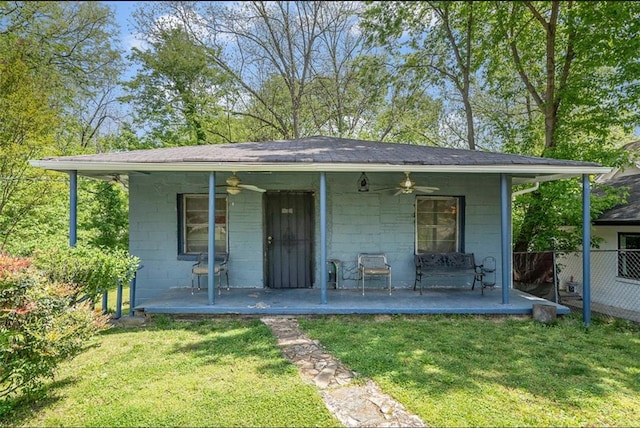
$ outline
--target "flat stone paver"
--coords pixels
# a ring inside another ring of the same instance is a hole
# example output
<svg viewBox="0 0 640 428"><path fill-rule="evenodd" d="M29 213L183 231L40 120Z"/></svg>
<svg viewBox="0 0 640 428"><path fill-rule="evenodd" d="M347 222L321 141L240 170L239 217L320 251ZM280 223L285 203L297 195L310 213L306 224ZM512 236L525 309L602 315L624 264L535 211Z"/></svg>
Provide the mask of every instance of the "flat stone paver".
<svg viewBox="0 0 640 428"><path fill-rule="evenodd" d="M303 379L313 384L319 389L327 407L345 427L426 427L419 417L408 412L402 405L386 394L371 380L367 380L363 385L350 383L358 375L346 367L338 360L323 349L319 342L311 339L302 332L295 318L285 317L265 317L260 320L271 328L278 341L278 345L289 360L297 366Z"/></svg>

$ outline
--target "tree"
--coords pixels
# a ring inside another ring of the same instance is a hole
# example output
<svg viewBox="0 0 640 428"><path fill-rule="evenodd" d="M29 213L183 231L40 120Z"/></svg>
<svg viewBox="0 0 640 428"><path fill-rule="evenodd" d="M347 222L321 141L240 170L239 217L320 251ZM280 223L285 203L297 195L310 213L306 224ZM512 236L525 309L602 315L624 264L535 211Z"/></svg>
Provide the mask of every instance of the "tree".
<svg viewBox="0 0 640 428"><path fill-rule="evenodd" d="M59 206L60 199L65 197L65 188L59 175L30 168L27 160L46 156L86 151L96 141L106 110L98 108L91 113L94 104L87 102L105 93L103 82L112 82L119 71L119 51L111 47L115 30L110 9L98 3L88 2L1 2L0 7L0 228L1 232L0 249L19 245L34 232L33 225L46 220L39 211ZM99 105L106 106L106 98Z"/></svg>
<svg viewBox="0 0 640 428"><path fill-rule="evenodd" d="M208 61L206 49L195 42L182 26L172 22L155 21L155 25L147 29L148 49L134 48L130 59L141 66L135 77L124 86L130 91L121 101L130 102L136 107L135 122L148 127L148 138L156 145L184 145L205 144L220 137L229 138L224 132L216 129L216 125L222 116L222 108L219 103L224 93L225 76Z"/></svg>
<svg viewBox="0 0 640 428"><path fill-rule="evenodd" d="M53 95L49 83L44 76L32 72L23 52L15 48L22 46L17 38L8 35L0 38L0 50L3 54L0 63L0 231L0 250L4 248L34 208L49 201L46 190L56 188L46 185L47 174L29 167L28 160L48 152L55 142L53 131L59 122L59 111L51 102Z"/></svg>
<svg viewBox="0 0 640 428"><path fill-rule="evenodd" d="M575 133L606 136L618 127L629 130L638 123L638 98L640 94L637 83L637 64L639 43L637 35L640 30L640 7L632 2L536 2L497 2L494 41L502 41L503 50L493 50L495 69L508 68L532 102L532 106L542 114L544 122L544 155L553 157L553 150L566 143L567 139L575 137Z"/></svg>
<svg viewBox="0 0 640 428"><path fill-rule="evenodd" d="M364 81L358 77L357 58L367 54L357 24L358 3L308 1L302 2L267 2L254 1L234 3L212 2L163 2L137 12L139 30L149 35L163 16L173 25L179 25L206 51L209 65L220 70L228 77L229 89L222 104L230 117L245 125L251 135L241 135L254 139L295 138L305 135L324 134L354 136L362 124L362 111L372 104L371 99L379 96L380 87L375 91L357 87Z"/></svg>
<svg viewBox="0 0 640 428"><path fill-rule="evenodd" d="M512 146L514 150L541 156L594 161L611 166L619 166L626 158L619 148L623 142L613 138L619 130L629 133L638 122L639 114L637 76L640 44L637 35L640 30L640 8L633 2L527 2L498 2L492 32L495 49L490 50L489 82L493 82L492 89L497 96L510 100L513 106L522 105L523 115L510 115L511 119L524 120L524 126L515 127L524 133L531 131L524 139L526 146ZM571 192L559 183L548 183L541 190L526 197L514 241L515 251L524 251L551 244L540 236L560 234L559 226L577 224L569 212L579 212L578 183L574 182ZM564 195L576 195L574 202L565 212L563 222L555 222L543 213L548 213L547 195L560 192ZM592 212L593 217L606 207L600 207Z"/></svg>
<svg viewBox="0 0 640 428"><path fill-rule="evenodd" d="M414 70L415 79L429 86L431 91L438 91L437 97L445 102L448 113L443 119L442 124L453 131L448 139L445 134L433 143L467 147L474 151L477 145L476 138L473 96L477 83L477 75L483 63L481 29L486 25L487 3L469 1L461 2L440 1L367 2L371 6L365 11L363 25L368 31L370 43L380 44L393 52L399 62L398 67ZM454 123L458 114L461 106L465 132L461 135L457 134L458 125ZM446 116L453 120L446 121Z"/></svg>
<svg viewBox="0 0 640 428"><path fill-rule="evenodd" d="M84 194L90 193L92 197L86 199L93 203L83 205L85 212L79 226L88 233L87 244L102 248L127 250L129 245L128 238L128 201L127 196L120 184L112 182L91 180L91 182L85 182L82 186L85 190Z"/></svg>

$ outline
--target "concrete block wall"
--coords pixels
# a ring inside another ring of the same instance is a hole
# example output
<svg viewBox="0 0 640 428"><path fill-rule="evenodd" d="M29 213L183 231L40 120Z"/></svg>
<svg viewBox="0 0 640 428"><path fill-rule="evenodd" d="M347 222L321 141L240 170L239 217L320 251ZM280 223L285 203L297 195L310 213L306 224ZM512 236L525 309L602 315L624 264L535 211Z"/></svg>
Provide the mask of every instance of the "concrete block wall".
<svg viewBox="0 0 640 428"><path fill-rule="evenodd" d="M393 196L394 191L376 192L379 188L396 186L403 177L403 173L368 173L371 192L359 193L357 187L360 173L327 173L327 257L342 260L343 266L341 285L357 287L356 259L359 252L385 252L392 267L393 286L398 287L413 287L414 275L413 258L415 243L415 194ZM177 195L181 193L208 193L208 173L155 172L148 174L132 174L130 178L130 252L141 258L144 268L138 272L137 304L170 288L190 286L192 261L178 259ZM500 250L500 211L499 176L492 174L461 175L426 173L412 173L412 179L419 185L435 186L441 188L432 195L465 196L465 251L475 253L479 263L486 256L494 256L499 264ZM230 283L232 287L264 287L264 234L263 193L243 191L238 195L228 197L228 219ZM268 190L310 191L314 193L315 225L315 288L320 277L319 206L319 173L260 173L238 172L244 183L257 185ZM229 173L216 173L216 184L223 184Z"/></svg>

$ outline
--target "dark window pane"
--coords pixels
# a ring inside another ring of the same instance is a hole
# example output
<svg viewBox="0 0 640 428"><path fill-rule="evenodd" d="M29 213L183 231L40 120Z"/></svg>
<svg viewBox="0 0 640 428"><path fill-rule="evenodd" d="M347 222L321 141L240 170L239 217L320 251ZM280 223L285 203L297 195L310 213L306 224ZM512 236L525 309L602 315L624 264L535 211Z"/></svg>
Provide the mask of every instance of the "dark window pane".
<svg viewBox="0 0 640 428"><path fill-rule="evenodd" d="M208 245L208 195L183 195L183 212L181 218L183 222L180 226L180 230L182 234L183 252L189 254L193 254L207 251ZM227 253L227 196L217 196L215 210L215 246L216 252Z"/></svg>
<svg viewBox="0 0 640 428"><path fill-rule="evenodd" d="M459 222L459 207L460 199L453 197L439 197L419 196L416 201L416 214L415 218L416 226L416 248L418 252L454 252L459 250L458 233L460 227Z"/></svg>
<svg viewBox="0 0 640 428"><path fill-rule="evenodd" d="M618 263L618 276L633 279L640 279L640 234L633 234L619 233L619 240Z"/></svg>

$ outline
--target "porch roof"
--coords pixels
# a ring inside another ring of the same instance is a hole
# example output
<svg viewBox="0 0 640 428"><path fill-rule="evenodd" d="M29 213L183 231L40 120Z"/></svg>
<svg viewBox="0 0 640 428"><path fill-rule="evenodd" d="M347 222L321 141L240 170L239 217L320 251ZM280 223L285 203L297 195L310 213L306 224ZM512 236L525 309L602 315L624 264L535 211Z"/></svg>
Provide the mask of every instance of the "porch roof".
<svg viewBox="0 0 640 428"><path fill-rule="evenodd" d="M313 171L336 172L359 171L366 172L434 172L457 173L503 173L512 174L514 184L538 181L546 181L588 174L599 174L611 170L596 163L525 156L510 154L395 143L390 143L319 136L301 139L163 148L77 156L54 157L30 161L31 165L57 171L75 171L88 176L119 174L125 175L132 172L171 171Z"/></svg>

